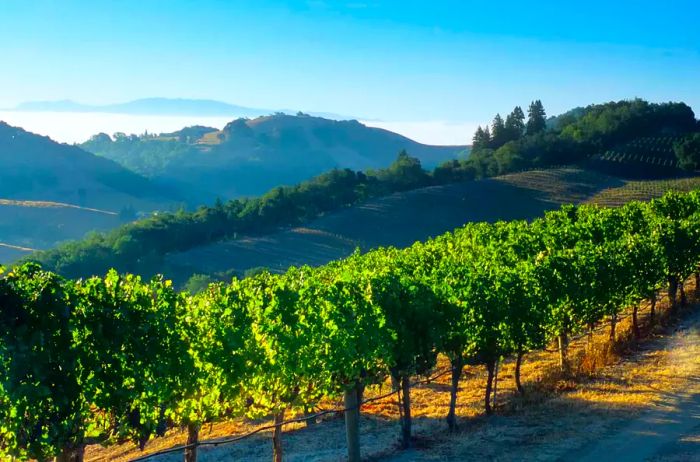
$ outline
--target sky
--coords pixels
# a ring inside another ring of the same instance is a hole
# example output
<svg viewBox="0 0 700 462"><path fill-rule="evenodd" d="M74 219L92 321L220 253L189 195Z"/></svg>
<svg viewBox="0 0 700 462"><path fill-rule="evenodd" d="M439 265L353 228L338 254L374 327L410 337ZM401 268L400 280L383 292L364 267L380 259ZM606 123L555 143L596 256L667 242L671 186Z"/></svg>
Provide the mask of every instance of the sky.
<svg viewBox="0 0 700 462"><path fill-rule="evenodd" d="M541 0L537 2L446 0L423 1L235 0L0 0L0 109L10 108L24 101L69 99L90 104L116 103L148 97L207 98L258 108L286 108L343 114L399 131L421 141L442 144L468 143L475 125L488 123L496 113L507 113L516 105L526 106L532 100L541 98L548 113L554 115L576 106L635 97L656 101L685 101L700 112L700 3L696 0L590 0L584 3ZM53 122L20 120L39 131L57 130L69 123L62 116L54 116ZM119 124L108 117L103 124ZM1 112L5 119L17 117Z"/></svg>

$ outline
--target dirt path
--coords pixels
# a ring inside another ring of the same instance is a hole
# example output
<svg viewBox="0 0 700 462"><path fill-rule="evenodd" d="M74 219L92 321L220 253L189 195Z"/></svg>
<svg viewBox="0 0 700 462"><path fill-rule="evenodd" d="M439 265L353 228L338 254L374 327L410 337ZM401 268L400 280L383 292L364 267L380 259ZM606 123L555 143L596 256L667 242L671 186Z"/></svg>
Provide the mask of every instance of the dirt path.
<svg viewBox="0 0 700 462"><path fill-rule="evenodd" d="M651 403L652 409L588 449L583 451L579 460L586 462L599 462L609 460L700 460L700 357L684 357L683 352L693 352L700 344L700 316L695 316L679 327L669 347L673 352L672 360L688 366L687 387L676 393L663 394L658 401Z"/></svg>
<svg viewBox="0 0 700 462"><path fill-rule="evenodd" d="M574 392L564 394L520 413L492 417L485 424L463 429L463 433L434 440L428 447L399 452L372 459L379 461L404 462L450 460L527 461L584 461L588 462L625 461L681 462L700 461L700 312L686 319L671 333L644 344L636 354L610 370L607 377L584 385Z"/></svg>

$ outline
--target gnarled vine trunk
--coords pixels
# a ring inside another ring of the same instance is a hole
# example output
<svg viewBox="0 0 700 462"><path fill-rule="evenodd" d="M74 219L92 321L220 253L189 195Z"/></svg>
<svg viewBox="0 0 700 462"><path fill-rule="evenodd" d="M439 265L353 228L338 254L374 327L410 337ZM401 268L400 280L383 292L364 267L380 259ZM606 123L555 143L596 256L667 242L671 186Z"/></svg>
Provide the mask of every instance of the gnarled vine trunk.
<svg viewBox="0 0 700 462"><path fill-rule="evenodd" d="M568 341L567 332L563 332L558 336L559 358L559 365L562 372L565 372L569 370L568 358L567 357Z"/></svg>
<svg viewBox="0 0 700 462"><path fill-rule="evenodd" d="M524 355L523 349L520 349L517 354L515 368L514 376L516 388L518 392L522 395L526 394L525 393L524 389L521 382L521 368L522 362Z"/></svg>
<svg viewBox="0 0 700 462"><path fill-rule="evenodd" d="M402 400L401 405L402 409L401 430L401 447L405 449L411 446L412 423L411 412L410 387L410 378L407 376L402 376L400 380Z"/></svg>
<svg viewBox="0 0 700 462"><path fill-rule="evenodd" d="M68 447L64 448L60 455L55 457L55 462L83 462L84 458L85 446L84 444L80 444L75 447Z"/></svg>
<svg viewBox="0 0 700 462"><path fill-rule="evenodd" d="M451 379L450 400L449 411L446 420L450 431L455 431L457 427L456 418L456 404L458 391L459 381L461 377L463 366L463 358L459 354L456 358L451 360L451 365L452 369L451 374Z"/></svg>
<svg viewBox="0 0 700 462"><path fill-rule="evenodd" d="M496 360L495 367L494 378L493 393L492 408L495 409L497 405L497 400L498 380L498 376L499 370L500 360Z"/></svg>
<svg viewBox="0 0 700 462"><path fill-rule="evenodd" d="M685 290L684 284L682 281L679 285L680 297L680 301L682 306L686 306L688 302Z"/></svg>
<svg viewBox="0 0 700 462"><path fill-rule="evenodd" d="M656 294L654 294L650 299L650 323L653 324L655 320L655 311L657 300Z"/></svg>
<svg viewBox="0 0 700 462"><path fill-rule="evenodd" d="M616 339L616 330L617 316L616 314L612 314L610 318L610 342L614 343Z"/></svg>
<svg viewBox="0 0 700 462"><path fill-rule="evenodd" d="M491 398L493 381L494 377L495 365L495 361L487 361L486 365L488 373L487 380L485 395L485 411L488 416L492 413Z"/></svg>
<svg viewBox="0 0 700 462"><path fill-rule="evenodd" d="M672 276L669 279L668 284L669 282L668 293L669 301L672 311L677 307L677 299L678 283L676 278Z"/></svg>
<svg viewBox="0 0 700 462"><path fill-rule="evenodd" d="M633 308L632 320L633 322L633 328L635 339L639 340L640 336L640 332L638 320L638 308L639 310L638 304L635 304Z"/></svg>
<svg viewBox="0 0 700 462"><path fill-rule="evenodd" d="M192 424L187 425L188 438L187 436L186 448L184 452L184 462L197 462L197 447L199 435L199 426Z"/></svg>
<svg viewBox="0 0 700 462"><path fill-rule="evenodd" d="M272 444L273 442L273 462L282 462L283 453L282 440L282 423L284 420L285 410L282 410L276 414L274 419L275 427L273 433Z"/></svg>
<svg viewBox="0 0 700 462"><path fill-rule="evenodd" d="M695 295L696 297L700 297L700 271L696 271L698 272L695 272Z"/></svg>

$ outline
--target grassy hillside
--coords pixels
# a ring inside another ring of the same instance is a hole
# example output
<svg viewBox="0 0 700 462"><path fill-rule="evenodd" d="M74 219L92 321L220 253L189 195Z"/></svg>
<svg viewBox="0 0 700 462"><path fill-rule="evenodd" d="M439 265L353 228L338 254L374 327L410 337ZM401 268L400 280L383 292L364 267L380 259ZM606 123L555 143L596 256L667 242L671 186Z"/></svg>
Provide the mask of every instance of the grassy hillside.
<svg viewBox="0 0 700 462"><path fill-rule="evenodd" d="M157 186L145 178L126 169L116 163L89 153L76 147L57 143L49 139L0 122L0 198L24 200L51 201L75 204L87 207L116 210L130 202L136 209L153 207L174 200L170 192Z"/></svg>
<svg viewBox="0 0 700 462"><path fill-rule="evenodd" d="M180 283L192 273L221 273L232 269L240 274L251 268L264 267L280 273L290 266L306 264L317 265L346 256L358 247L364 250L378 246L392 245L402 247L431 236L438 235L470 221L489 221L533 218L564 203L598 203L608 205L619 205L633 199L644 200L660 196L668 190L686 191L700 187L700 177L670 180L631 181L580 168L560 168L511 174L489 179L424 188L370 200L365 203L323 216L306 225L258 237L243 237L202 246L184 252L172 253L165 258L171 275Z"/></svg>
<svg viewBox="0 0 700 462"><path fill-rule="evenodd" d="M337 121L305 115L292 116L280 114L248 120L241 118L230 123L221 131L202 127L189 127L178 132L159 135L130 136L120 135L113 140L103 134L94 137L82 145L84 149L122 164L161 183L170 184L199 193L199 197L212 199L216 197L229 198L241 196L259 195L280 184L294 184L334 168L346 168L361 170L385 167L391 163L398 152L405 149L425 166L431 168L442 162L464 154L466 146L446 147L423 145L400 135L385 130L367 127L356 121Z"/></svg>
<svg viewBox="0 0 700 462"><path fill-rule="evenodd" d="M21 248L48 248L64 240L81 238L87 231L108 229L122 223L119 213L128 210L130 214L122 214L122 218L135 217L138 213L171 207L181 199L169 189L165 189L109 160L94 155L73 146L56 143L49 139L0 122L0 243L6 244L0 253L0 262L6 262L27 252Z"/></svg>
<svg viewBox="0 0 700 462"><path fill-rule="evenodd" d="M40 201L24 201L0 199L0 244L5 244L0 246L0 264L9 262L27 255L36 249L50 248L59 242L82 237L86 232L94 230L106 230L117 226L123 222L118 212L83 207L63 203Z"/></svg>

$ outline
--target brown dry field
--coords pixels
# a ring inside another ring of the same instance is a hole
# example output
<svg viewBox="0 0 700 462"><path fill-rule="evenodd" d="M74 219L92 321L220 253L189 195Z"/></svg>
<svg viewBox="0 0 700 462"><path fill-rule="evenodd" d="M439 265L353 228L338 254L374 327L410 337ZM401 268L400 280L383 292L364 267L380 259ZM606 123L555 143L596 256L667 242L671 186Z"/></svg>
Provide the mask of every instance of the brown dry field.
<svg viewBox="0 0 700 462"><path fill-rule="evenodd" d="M629 313L619 322L616 344L609 343L609 327L603 323L595 334L593 348L587 348L585 337L571 343L572 375L564 376L557 369L557 354L553 350L528 353L522 368L522 377L526 390L525 398L517 395L513 380L513 361L508 359L501 366L498 381L498 398L496 414L486 417L483 410L485 372L483 367L467 367L460 383L457 412L460 428L456 434L448 434L444 420L449 402L449 375L412 389L415 447L407 451L398 450L398 413L395 397L364 405L361 429L363 457L367 460L390 460L400 462L423 460L555 460L571 458L627 422L632 421L665 396L686 388L691 378L697 380L700 369L700 342L679 342L674 331L680 321L698 323L698 300L694 298L694 283L685 285L691 304L677 316L669 316L666 298L659 301L657 323L653 328L647 325L648 304L640 311L643 339L637 342L633 338ZM344 426L340 415L330 414L310 428L297 423L286 426L283 437L285 460L310 462L343 460L345 451ZM199 448L199 461L229 460L268 461L271 457L271 432L265 431L236 443ZM125 461L184 443L186 434L174 428L163 438L151 440L142 453L130 443L104 448L96 446L87 447L86 461ZM205 440L243 434L267 424L269 420L254 421L239 419L205 426L200 437ZM148 459L156 461L182 461L182 452L178 452ZM366 391L367 399L389 391L389 384ZM679 442L698 443L698 435L679 435ZM449 366L442 357L435 371L441 371ZM322 408L340 407L340 402L326 402ZM657 460L687 460L668 457Z"/></svg>

